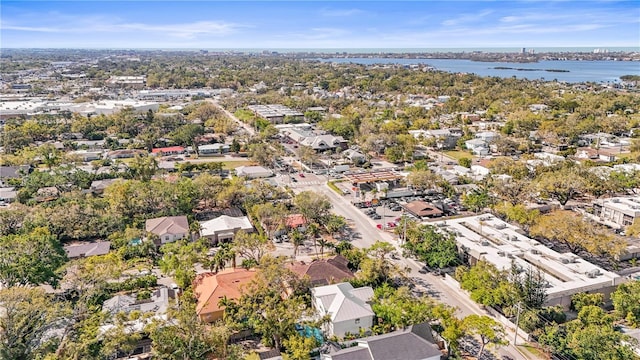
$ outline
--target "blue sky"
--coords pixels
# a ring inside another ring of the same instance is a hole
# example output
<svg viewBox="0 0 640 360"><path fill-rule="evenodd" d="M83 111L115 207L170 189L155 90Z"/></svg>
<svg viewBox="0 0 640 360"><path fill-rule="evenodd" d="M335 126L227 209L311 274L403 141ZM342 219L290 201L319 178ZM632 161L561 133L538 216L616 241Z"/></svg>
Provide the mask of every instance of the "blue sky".
<svg viewBox="0 0 640 360"><path fill-rule="evenodd" d="M584 47L640 47L640 2L636 1L424 1L397 2L387 1L257 1L124 1L4 1L0 2L0 43L3 48L257 48L390 48Z"/></svg>

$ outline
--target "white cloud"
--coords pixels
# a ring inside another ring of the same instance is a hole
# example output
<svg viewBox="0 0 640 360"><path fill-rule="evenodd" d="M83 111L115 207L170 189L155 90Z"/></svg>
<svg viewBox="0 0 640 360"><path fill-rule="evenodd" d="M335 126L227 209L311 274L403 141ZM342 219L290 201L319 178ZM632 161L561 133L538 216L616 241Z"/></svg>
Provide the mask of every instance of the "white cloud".
<svg viewBox="0 0 640 360"><path fill-rule="evenodd" d="M319 13L321 16L330 17L346 17L363 14L364 12L363 10L352 8L354 9L321 9Z"/></svg>
<svg viewBox="0 0 640 360"><path fill-rule="evenodd" d="M86 34L95 33L116 33L141 32L177 38L194 38L200 36L217 36L228 35L236 32L240 29L249 27L250 26L240 24L222 21L200 21L170 24L154 24L135 22L125 22L118 19L86 16L82 17L73 17L62 15L54 16L57 20L48 19L48 22L57 25L40 25L20 24L4 21L0 25L1 30L9 30L29 32L56 33L82 33ZM62 17L65 21L59 21Z"/></svg>
<svg viewBox="0 0 640 360"><path fill-rule="evenodd" d="M441 24L445 26L454 26L467 23L476 22L489 15L493 13L493 10L484 10L479 13L475 14L463 14L455 18L449 19L442 22Z"/></svg>

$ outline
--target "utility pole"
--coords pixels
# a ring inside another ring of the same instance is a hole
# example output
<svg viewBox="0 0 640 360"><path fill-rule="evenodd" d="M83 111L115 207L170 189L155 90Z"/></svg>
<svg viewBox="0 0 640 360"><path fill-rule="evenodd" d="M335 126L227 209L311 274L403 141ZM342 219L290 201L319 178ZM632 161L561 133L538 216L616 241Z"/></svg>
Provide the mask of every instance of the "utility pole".
<svg viewBox="0 0 640 360"><path fill-rule="evenodd" d="M519 322L521 311L521 302L518 302L517 305L517 311L515 332L514 339L514 346L518 345L517 344L517 338L519 326Z"/></svg>

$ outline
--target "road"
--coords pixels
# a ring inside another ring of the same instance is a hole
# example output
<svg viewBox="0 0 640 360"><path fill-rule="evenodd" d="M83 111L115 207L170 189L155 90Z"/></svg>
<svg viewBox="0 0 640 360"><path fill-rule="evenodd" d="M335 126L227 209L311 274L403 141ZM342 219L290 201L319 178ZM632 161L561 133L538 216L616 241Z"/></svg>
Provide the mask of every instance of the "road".
<svg viewBox="0 0 640 360"><path fill-rule="evenodd" d="M365 248L370 246L378 240L384 241L394 245L400 258L395 262L408 270L408 275L416 285L417 290L446 304L457 308L457 316L464 317L472 314L489 315L453 284L442 277L427 273L423 274L418 271L424 266L413 259L402 257L402 250L399 243L391 233L377 229L375 222L352 205L346 197L337 194L326 185L327 177L310 174L305 178L296 178L297 182L293 182L289 175L282 175L278 177L279 182L292 188L295 193L308 190L314 191L326 195L333 205L333 212L346 218L355 230L354 235L350 240L353 245L360 248ZM517 360L529 360L519 352L512 343L514 335L512 330L507 329L507 333L510 344L496 350L499 356L505 356ZM228 116L235 121L250 135L254 135L255 131L221 106L216 101L210 101Z"/></svg>
<svg viewBox="0 0 640 360"><path fill-rule="evenodd" d="M399 243L391 233L377 229L374 221L367 217L364 213L353 206L347 198L337 194L325 184L321 185L294 183L293 188L294 192L310 190L327 195L333 206L333 212L346 217L355 229L356 236L349 241L355 246L361 248L370 247L377 239L392 244L396 249L401 259L394 261L400 266L408 270L408 275L416 286L415 290L432 297L443 303L457 308L457 315L463 317L474 314L485 315L490 315L463 292L456 287L455 282L446 280L442 277L429 273L423 274L419 271L424 265L410 258L402 257L402 250ZM514 336L513 331L507 328L507 334L510 345L502 347L493 352L501 356L505 356L519 360L528 360L512 344ZM525 339L519 339L519 343L523 343ZM321 175L317 177L327 179Z"/></svg>

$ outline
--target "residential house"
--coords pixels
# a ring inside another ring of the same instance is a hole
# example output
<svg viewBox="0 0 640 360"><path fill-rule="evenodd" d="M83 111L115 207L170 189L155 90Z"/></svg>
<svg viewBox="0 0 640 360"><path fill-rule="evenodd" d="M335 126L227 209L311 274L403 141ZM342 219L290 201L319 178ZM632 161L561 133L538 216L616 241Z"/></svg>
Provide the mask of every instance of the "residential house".
<svg viewBox="0 0 640 360"><path fill-rule="evenodd" d="M104 255L109 254L111 242L107 241L98 242L87 243L81 244L73 244L65 246L64 249L69 259L86 257Z"/></svg>
<svg viewBox="0 0 640 360"><path fill-rule="evenodd" d="M434 342L432 331L429 323L424 323L413 325L385 334L358 339L356 341L356 346L338 350L330 353L321 355L321 360L440 360L443 354Z"/></svg>
<svg viewBox="0 0 640 360"><path fill-rule="evenodd" d="M290 231L296 230L302 233L306 232L306 226L307 222L302 214L291 214L285 217L284 228L278 228L274 233L273 231L273 236L277 237L286 234ZM263 228L266 228L265 224L261 224Z"/></svg>
<svg viewBox="0 0 640 360"><path fill-rule="evenodd" d="M465 145L467 149L471 151L474 155L482 156L490 154L489 153L489 145L486 141L482 139L476 138L477 139L473 139L465 141Z"/></svg>
<svg viewBox="0 0 640 360"><path fill-rule="evenodd" d="M314 260L310 262L300 261L288 265L289 269L293 271L298 277L302 278L307 277L313 286L322 286L349 280L354 278L354 275L348 267L348 260L339 254L328 258Z"/></svg>
<svg viewBox="0 0 640 360"><path fill-rule="evenodd" d="M213 244L217 244L221 242L225 242L232 241L238 231L242 230L246 232L253 232L254 229L248 217L244 216L238 217L233 217L225 215L218 216L219 217L206 221L200 223L200 236L206 238Z"/></svg>
<svg viewBox="0 0 640 360"><path fill-rule="evenodd" d="M123 179L119 178L116 178L114 179L110 179L96 180L91 182L90 189L89 189L92 193L97 194L102 194L106 188L115 183Z"/></svg>
<svg viewBox="0 0 640 360"><path fill-rule="evenodd" d="M154 243L159 246L179 240L184 238L188 238L190 231L187 216L173 216L171 217L163 217L146 220L145 227L146 232L157 236L157 239L154 239Z"/></svg>
<svg viewBox="0 0 640 360"><path fill-rule="evenodd" d="M354 164L360 164L365 162L366 160L366 156L362 153L354 149L346 149L342 154L343 158L347 159L353 163Z"/></svg>
<svg viewBox="0 0 640 360"><path fill-rule="evenodd" d="M497 132L491 131L483 131L475 134L475 138L483 140L488 143L491 143L495 141L500 138L500 136Z"/></svg>
<svg viewBox="0 0 640 360"><path fill-rule="evenodd" d="M184 147L180 146L173 146L171 147L153 148L152 150L152 154L160 156L185 154L186 150Z"/></svg>
<svg viewBox="0 0 640 360"><path fill-rule="evenodd" d="M5 203L5 204L14 202L16 200L17 196L17 192L14 187L0 187L0 204Z"/></svg>
<svg viewBox="0 0 640 360"><path fill-rule="evenodd" d="M133 158L137 155L141 156L146 155L147 152L143 150L131 149L123 149L119 150L116 150L108 152L107 155L108 158L113 160L118 159Z"/></svg>
<svg viewBox="0 0 640 360"><path fill-rule="evenodd" d="M324 330L327 336L336 336L341 338L348 334L358 334L361 330L365 331L369 331L372 325L375 314L372 310L369 302L373 296L373 289L369 287L354 288L350 283L345 282L337 284L311 288L312 300L312 304L317 311L320 318L329 315L329 322L324 325Z"/></svg>
<svg viewBox="0 0 640 360"><path fill-rule="evenodd" d="M29 165L24 165L20 166L0 166L0 185L3 185L7 180L12 179L20 179L24 176L28 175L32 171L32 167Z"/></svg>
<svg viewBox="0 0 640 360"><path fill-rule="evenodd" d="M228 144L218 143L214 143L216 144L212 144L202 145L198 146L198 152L200 156L210 156L215 155L224 154L229 152L230 147Z"/></svg>
<svg viewBox="0 0 640 360"><path fill-rule="evenodd" d="M197 299L196 312L201 321L212 322L223 318L224 308L219 301L225 298L231 300L240 299L243 289L253 280L257 273L255 270L249 270L241 268L233 268L231 269L226 269L217 273L207 273L199 274L194 281L194 294Z"/></svg>
<svg viewBox="0 0 640 360"><path fill-rule="evenodd" d="M103 151L101 151L76 150L78 151L75 151L69 152L69 155L74 156L80 159L84 162L88 162L102 159L103 155Z"/></svg>
<svg viewBox="0 0 640 360"><path fill-rule="evenodd" d="M155 290L149 299L142 300L138 300L135 295L117 295L107 300L103 304L103 311L109 313L114 316L121 312L129 314L134 311L137 311L147 315L125 323L125 331L132 332L143 333L142 338L137 342L136 347L130 354L137 357L130 357L123 353L117 351L108 358L121 359L148 359L150 354L152 341L144 334L144 328L154 320L167 320L166 313L170 305L171 300L175 298L175 291L166 287L162 287ZM112 324L100 326L99 331L100 336L116 326Z"/></svg>
<svg viewBox="0 0 640 360"><path fill-rule="evenodd" d="M235 169L237 177L246 177L250 179L265 178L273 176L273 171L264 167L260 166L240 166Z"/></svg>

